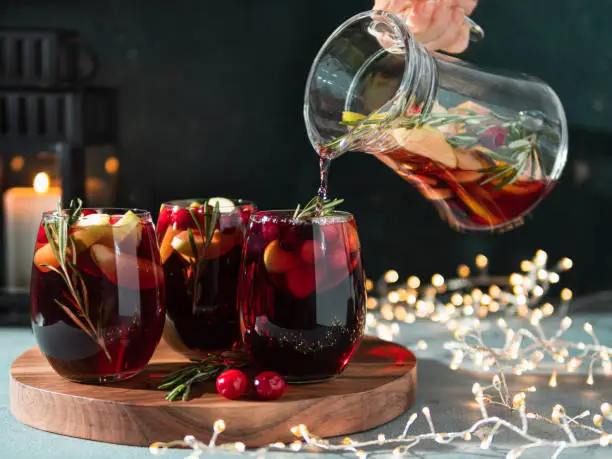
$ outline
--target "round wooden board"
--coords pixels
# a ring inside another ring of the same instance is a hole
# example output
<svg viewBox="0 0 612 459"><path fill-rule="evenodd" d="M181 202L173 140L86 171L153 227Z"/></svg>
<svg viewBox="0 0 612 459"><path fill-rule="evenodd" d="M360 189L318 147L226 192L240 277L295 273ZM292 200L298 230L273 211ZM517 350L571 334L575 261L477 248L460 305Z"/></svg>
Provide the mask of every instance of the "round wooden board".
<svg viewBox="0 0 612 459"><path fill-rule="evenodd" d="M10 400L12 415L22 423L43 430L70 436L118 444L148 446L153 442L177 440L190 433L201 440L209 441L214 420L223 419L227 427L220 440L224 442L241 441L251 447L295 439L289 430L293 425L306 424L312 432L332 436L349 434L373 428L389 421L404 413L414 403L416 386L416 360L410 351L400 346L367 336L362 342L349 366L339 378L325 383L290 386L284 396L277 401L228 400L216 394L214 382L201 385L201 390L188 402L166 402L163 393L154 388L160 376L185 364L185 359L162 342L147 368L131 380L109 385L89 385L70 382L57 375L37 348L31 348L14 361L11 368Z"/></svg>

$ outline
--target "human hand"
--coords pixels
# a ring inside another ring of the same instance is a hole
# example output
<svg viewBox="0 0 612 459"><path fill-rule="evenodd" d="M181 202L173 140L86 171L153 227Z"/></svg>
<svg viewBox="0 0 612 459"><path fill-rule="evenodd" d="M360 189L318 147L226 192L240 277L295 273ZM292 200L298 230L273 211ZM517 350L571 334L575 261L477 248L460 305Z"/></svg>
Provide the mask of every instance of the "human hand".
<svg viewBox="0 0 612 459"><path fill-rule="evenodd" d="M374 9L387 11L405 19L408 26L414 37L431 51L442 50L452 53L461 53L468 47L470 33L468 24L464 20L465 16L469 16L476 7L478 0L375 0Z"/></svg>

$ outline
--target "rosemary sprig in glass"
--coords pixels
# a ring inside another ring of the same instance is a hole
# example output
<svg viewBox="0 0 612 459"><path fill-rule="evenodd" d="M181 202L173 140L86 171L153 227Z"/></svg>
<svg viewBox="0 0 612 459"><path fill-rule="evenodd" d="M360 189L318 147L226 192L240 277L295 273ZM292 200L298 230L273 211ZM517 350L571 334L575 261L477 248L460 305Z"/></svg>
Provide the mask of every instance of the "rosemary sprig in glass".
<svg viewBox="0 0 612 459"><path fill-rule="evenodd" d="M58 263L58 268L47 264L40 265L61 276L69 292L63 291L63 298L54 300L74 322L78 326L95 342L100 346L107 359L111 362L111 357L106 347L103 337L93 323L90 317L90 308L87 288L83 277L77 268L77 251L73 238L68 233L71 226L77 222L82 213L82 202L79 198L71 201L69 209L65 211L59 201L56 213L47 221L43 221L44 230L52 252Z"/></svg>
<svg viewBox="0 0 612 459"><path fill-rule="evenodd" d="M190 270L192 274L192 290L193 294L192 313L195 314L197 305L200 301L201 291L200 275L206 267L207 259L206 254L211 243L217 226L220 219L220 210L219 203L216 202L212 212L208 212L208 199L203 204L204 212L204 228L201 226L197 215L193 208L189 207L188 210L194 222L203 243L198 248L192 229L188 227L187 232L194 259L190 259Z"/></svg>
<svg viewBox="0 0 612 459"><path fill-rule="evenodd" d="M293 215L293 219L306 219L316 217L330 216L334 212L335 208L344 202L344 199L335 199L331 200L322 198L319 196L315 196L304 206L297 205Z"/></svg>
<svg viewBox="0 0 612 459"><path fill-rule="evenodd" d="M514 118L501 115L492 111L486 114L481 114L469 109L459 109L460 113L418 113L402 116L396 119L390 119L380 114L374 114L367 118L358 118L340 122L340 124L354 128L321 147L321 149L329 152L346 147L345 143L350 139L357 139L381 127L389 131L396 128L415 129L428 126L435 128L454 125L460 134L445 137L447 142L455 148L469 149L478 145L482 136L492 127L504 128L508 131L504 144L492 150L488 149L480 151L500 164L493 167L480 170L480 172L493 174L483 180L482 184L500 180L495 187L498 189L512 183L523 174L529 164L535 164L539 161L537 148L543 137L558 143L559 137L543 113L522 111Z"/></svg>

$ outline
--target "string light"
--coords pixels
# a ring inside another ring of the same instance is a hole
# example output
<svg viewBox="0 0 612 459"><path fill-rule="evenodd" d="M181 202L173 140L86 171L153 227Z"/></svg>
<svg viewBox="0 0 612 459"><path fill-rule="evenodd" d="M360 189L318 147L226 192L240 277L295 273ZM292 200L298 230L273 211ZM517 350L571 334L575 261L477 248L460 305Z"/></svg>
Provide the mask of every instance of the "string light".
<svg viewBox="0 0 612 459"><path fill-rule="evenodd" d="M412 276L408 278L407 283L408 287L412 289L417 289L419 288L421 283L419 278L416 276Z"/></svg>
<svg viewBox="0 0 612 459"><path fill-rule="evenodd" d="M421 442L430 441L445 445L457 439L469 442L477 436L479 448L490 449L499 430L506 429L526 442L509 451L505 457L516 459L529 447L552 448L554 459L567 449L610 446L612 435L604 431L605 421L612 421L612 405L607 402L601 404L600 411L591 417L592 426L581 423L591 415L587 409L572 418L560 404L554 406L550 417L527 410L527 394L535 392L537 387L531 386L516 392L509 390L504 374L509 371L518 375L533 371L551 370L548 386L554 391L562 374L575 372L581 365L588 363L587 385L595 385L594 368L598 365L606 372L612 373L611 349L601 345L591 323L584 323L583 328L591 342L563 340L563 335L572 325L572 318L565 316L559 323L558 329L550 335L544 333L540 322L554 319L555 307L550 303L539 304L540 299L546 296L550 285L558 282L560 273L573 267L570 259L564 257L552 269L545 267L549 256L540 249L532 260L524 260L521 264L522 274L515 273L508 278L509 291L491 282L485 294L469 279L469 268L463 264L457 270L461 283L455 284L455 278L447 281L438 273L431 278L431 285L418 290L421 285L419 278L412 275L407 281L408 289L387 290L381 297L390 303L370 296L366 318L367 325L385 339L391 340L401 332L399 322L408 323L424 319L440 323L453 333L454 340L443 345L451 354L449 368L457 370L468 361L485 370L496 371L489 384L473 383L471 391L482 417L471 425L455 432L437 432L430 407L422 407L420 414L412 412L400 436L387 438L384 434L378 434L375 439L360 441L347 438L335 443L311 434L305 425L294 426L291 431L298 439L288 445L278 442L250 451L240 442L216 445L217 438L226 428L222 419L214 422L212 439L207 445L188 435L182 441L151 444L150 451L154 454L163 454L171 446L187 446L193 450L192 458L210 449L224 450L254 455L269 451L319 451L349 453L360 459L366 458L369 453L388 453L398 458L406 455ZM499 311L506 315L497 319L497 327L506 335L502 347L489 347L485 341L487 330L474 315L485 317ZM556 426L567 438L540 437L529 431L529 421L533 419ZM487 406L491 404L501 405L518 414L518 422L514 416L506 418L488 415ZM487 257L479 254L474 261L482 272L478 277L481 287L491 277L483 271L489 266ZM398 281L399 273L391 269L376 286L379 290ZM525 318L525 326L509 324L506 317ZM566 303L572 299L572 290L562 289L561 300ZM422 419L422 433L412 434L417 419ZM415 344L417 350L428 350L428 344L422 339ZM582 430L579 438L575 433L576 428ZM450 295L440 296L442 291L448 291Z"/></svg>
<svg viewBox="0 0 612 459"><path fill-rule="evenodd" d="M485 269L488 265L488 259L485 255L481 254L477 254L475 258L475 262L476 266L480 269Z"/></svg>
<svg viewBox="0 0 612 459"><path fill-rule="evenodd" d="M389 270L384 274L384 278L385 282L390 283L388 284L395 283L399 279L399 275L397 271L395 270Z"/></svg>

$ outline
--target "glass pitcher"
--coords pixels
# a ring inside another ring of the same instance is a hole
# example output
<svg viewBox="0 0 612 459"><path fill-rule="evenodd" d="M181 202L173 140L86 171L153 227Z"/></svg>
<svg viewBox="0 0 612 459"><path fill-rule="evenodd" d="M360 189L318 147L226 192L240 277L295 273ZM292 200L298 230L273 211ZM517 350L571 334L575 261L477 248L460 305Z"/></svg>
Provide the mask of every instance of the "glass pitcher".
<svg viewBox="0 0 612 459"><path fill-rule="evenodd" d="M567 125L561 102L552 89L540 80L526 75L484 70L447 55L429 52L413 38L402 20L389 12L367 11L352 17L335 30L325 43L314 60L306 85L304 114L307 131L313 145L322 158L332 159L348 151L358 151L372 154L413 185L436 206L442 217L457 229L482 230L503 230L516 226L554 186L566 162L567 150Z"/></svg>

